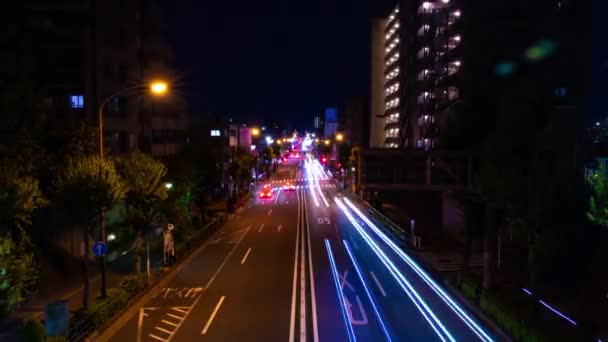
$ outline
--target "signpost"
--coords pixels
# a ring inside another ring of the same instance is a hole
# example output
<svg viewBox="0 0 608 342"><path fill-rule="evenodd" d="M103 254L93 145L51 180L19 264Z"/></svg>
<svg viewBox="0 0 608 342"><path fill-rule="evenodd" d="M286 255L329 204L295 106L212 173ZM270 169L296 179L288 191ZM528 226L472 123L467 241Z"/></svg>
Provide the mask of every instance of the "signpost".
<svg viewBox="0 0 608 342"><path fill-rule="evenodd" d="M98 241L93 245L93 252L95 256L100 257L105 256L107 253L107 246L104 242Z"/></svg>

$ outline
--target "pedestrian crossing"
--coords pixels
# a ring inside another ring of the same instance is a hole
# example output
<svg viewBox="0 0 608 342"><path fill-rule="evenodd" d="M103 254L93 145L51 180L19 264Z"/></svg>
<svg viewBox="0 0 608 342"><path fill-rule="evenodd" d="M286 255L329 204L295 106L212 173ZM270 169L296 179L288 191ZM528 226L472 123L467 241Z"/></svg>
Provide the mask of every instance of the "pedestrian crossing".
<svg viewBox="0 0 608 342"><path fill-rule="evenodd" d="M425 252L419 252L418 254L431 265L433 269L442 272L454 272L458 271L462 268L464 261L461 253L447 253ZM482 258L481 253L472 253L470 257L469 266L470 269L478 269L482 267Z"/></svg>

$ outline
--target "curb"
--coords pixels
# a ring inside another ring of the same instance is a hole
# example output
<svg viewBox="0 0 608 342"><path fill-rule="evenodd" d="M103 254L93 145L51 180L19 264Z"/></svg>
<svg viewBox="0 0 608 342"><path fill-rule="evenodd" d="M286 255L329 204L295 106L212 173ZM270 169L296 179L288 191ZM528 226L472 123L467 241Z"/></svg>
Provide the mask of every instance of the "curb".
<svg viewBox="0 0 608 342"><path fill-rule="evenodd" d="M181 271L186 264L190 262L208 246L213 239L212 238L225 226L225 221L204 243L197 248L190 251L185 258L180 261L178 265L162 276L153 286L131 303L126 306L124 310L118 313L116 318L111 321L112 322L100 331L95 331L84 340L86 341L108 341L119 329L123 327L128 320L148 301L163 287L170 281L175 278L176 274ZM227 221L232 219L227 217Z"/></svg>

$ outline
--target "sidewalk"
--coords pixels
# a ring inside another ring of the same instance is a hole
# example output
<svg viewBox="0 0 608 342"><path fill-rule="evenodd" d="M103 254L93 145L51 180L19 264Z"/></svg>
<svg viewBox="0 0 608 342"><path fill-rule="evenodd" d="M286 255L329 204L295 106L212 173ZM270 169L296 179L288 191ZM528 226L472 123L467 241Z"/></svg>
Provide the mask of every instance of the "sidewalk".
<svg viewBox="0 0 608 342"><path fill-rule="evenodd" d="M40 281L40 287L37 293L33 295L7 317L0 322L0 341L17 341L17 330L24 320L33 318L43 320L46 305L59 299L68 300L71 315L82 308L83 285L82 264L75 259L69 264L67 272L51 271L43 272ZM124 276L135 273L135 257L133 249L124 252L113 260L107 263L107 289L118 286ZM90 274L90 290L89 294L90 308L94 305L100 295L101 279L97 262L91 262L89 270ZM163 255L160 237L151 246L151 268L155 269L161 267ZM218 212L225 211L225 203L222 199L209 204L209 208L217 208ZM142 257L142 271L145 271L145 251ZM45 286L45 284L52 284L52 286Z"/></svg>

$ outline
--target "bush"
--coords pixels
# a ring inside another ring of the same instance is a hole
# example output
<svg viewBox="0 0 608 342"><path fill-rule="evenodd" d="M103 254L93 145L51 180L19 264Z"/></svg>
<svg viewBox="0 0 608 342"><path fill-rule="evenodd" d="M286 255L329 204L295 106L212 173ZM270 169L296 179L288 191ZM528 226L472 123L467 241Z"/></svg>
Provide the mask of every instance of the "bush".
<svg viewBox="0 0 608 342"><path fill-rule="evenodd" d="M528 322L523 318L528 316L526 312L520 308L526 308L525 302L515 306L512 303L507 305L506 300L502 300L496 293L486 292L481 295L479 304L483 312L489 316L511 336L516 340L533 342L550 340L548 338L530 326L530 322Z"/></svg>
<svg viewBox="0 0 608 342"><path fill-rule="evenodd" d="M18 333L18 338L20 342L41 342L45 341L45 330L43 325L39 320L30 319L25 322L24 325L19 328Z"/></svg>
<svg viewBox="0 0 608 342"><path fill-rule="evenodd" d="M461 279L460 286L461 291L465 297L476 302L478 302L479 298L478 293L479 295L480 288L478 284L478 282L471 278L466 278L462 280Z"/></svg>
<svg viewBox="0 0 608 342"><path fill-rule="evenodd" d="M129 298L133 297L134 295L138 293L145 288L148 284L148 280L146 274L135 274L131 275L125 276L120 284L120 286L127 294Z"/></svg>
<svg viewBox="0 0 608 342"><path fill-rule="evenodd" d="M126 290L119 288L112 288L108 290L108 297L99 301L89 310L89 314L95 328L96 329L102 328L104 324L127 304L129 299L129 295Z"/></svg>

